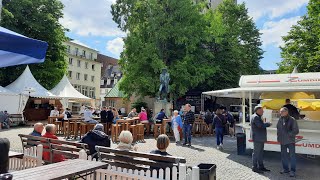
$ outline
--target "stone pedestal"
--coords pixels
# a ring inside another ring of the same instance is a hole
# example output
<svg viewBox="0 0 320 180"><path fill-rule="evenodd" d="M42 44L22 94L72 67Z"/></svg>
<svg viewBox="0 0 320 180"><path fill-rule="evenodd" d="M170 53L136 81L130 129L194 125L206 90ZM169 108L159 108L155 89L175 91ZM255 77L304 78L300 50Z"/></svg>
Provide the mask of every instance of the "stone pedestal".
<svg viewBox="0 0 320 180"><path fill-rule="evenodd" d="M165 113L168 117L173 115L171 113L172 103L170 102L168 102L164 100L157 100L159 101L155 101L154 104L153 112L154 114L155 115L160 112L161 109L164 109L165 111Z"/></svg>

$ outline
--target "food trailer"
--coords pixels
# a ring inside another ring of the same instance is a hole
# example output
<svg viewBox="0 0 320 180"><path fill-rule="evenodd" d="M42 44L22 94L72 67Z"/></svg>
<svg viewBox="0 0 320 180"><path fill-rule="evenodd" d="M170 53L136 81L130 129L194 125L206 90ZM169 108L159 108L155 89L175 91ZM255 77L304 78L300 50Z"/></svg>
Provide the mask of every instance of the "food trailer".
<svg viewBox="0 0 320 180"><path fill-rule="evenodd" d="M234 88L221 90L204 92L202 94L202 101L206 95L207 96L242 98L242 115L245 116L245 111L246 99L249 103L249 114L252 115L252 99L260 99L260 105L264 107L265 111L263 118L267 122L271 122L272 126L267 129L267 141L265 144L265 150L270 151L276 151L280 152L280 146L278 141L277 143L277 131L276 127L279 117L279 110L285 103L285 99L291 99L292 104L296 106L300 111L300 119L297 120L300 132L296 137L296 152L301 154L316 155L320 155L320 72L314 73L302 73L282 74L260 75L252 75L242 76L240 79L238 88ZM253 145L250 133L250 123L245 121L245 117L242 117L243 122L240 125L242 128L246 135L246 147L249 149L253 149Z"/></svg>

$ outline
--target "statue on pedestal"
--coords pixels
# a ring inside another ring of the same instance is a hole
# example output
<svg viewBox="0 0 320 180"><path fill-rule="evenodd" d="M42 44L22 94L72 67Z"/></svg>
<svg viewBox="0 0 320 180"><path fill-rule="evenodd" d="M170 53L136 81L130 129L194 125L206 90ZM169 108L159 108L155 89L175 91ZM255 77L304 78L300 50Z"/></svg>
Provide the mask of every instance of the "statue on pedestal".
<svg viewBox="0 0 320 180"><path fill-rule="evenodd" d="M163 67L162 72L160 75L160 81L159 96L159 100L160 100L164 99L163 100L167 101L167 97L169 93L169 87L170 77L169 73L168 73L166 68L164 68Z"/></svg>

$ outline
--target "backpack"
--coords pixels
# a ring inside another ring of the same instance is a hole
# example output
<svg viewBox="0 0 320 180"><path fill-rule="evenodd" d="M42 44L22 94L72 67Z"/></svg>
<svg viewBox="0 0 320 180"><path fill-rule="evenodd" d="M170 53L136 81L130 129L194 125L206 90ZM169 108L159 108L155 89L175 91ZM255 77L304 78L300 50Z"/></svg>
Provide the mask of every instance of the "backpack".
<svg viewBox="0 0 320 180"><path fill-rule="evenodd" d="M72 118L72 116L70 112L66 112L67 118Z"/></svg>
<svg viewBox="0 0 320 180"><path fill-rule="evenodd" d="M210 123L214 122L213 121L213 118L211 113L210 112L206 112L205 117L205 122Z"/></svg>

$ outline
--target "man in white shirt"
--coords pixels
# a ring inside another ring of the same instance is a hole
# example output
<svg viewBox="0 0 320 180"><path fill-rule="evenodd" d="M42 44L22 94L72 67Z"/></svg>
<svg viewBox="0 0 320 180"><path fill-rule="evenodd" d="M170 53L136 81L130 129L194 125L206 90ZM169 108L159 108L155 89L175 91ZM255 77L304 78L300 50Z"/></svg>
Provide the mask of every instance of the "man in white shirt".
<svg viewBox="0 0 320 180"><path fill-rule="evenodd" d="M51 110L50 115L50 117L58 117L59 115L59 110L58 112L57 107L54 107L54 110Z"/></svg>
<svg viewBox="0 0 320 180"><path fill-rule="evenodd" d="M84 121L87 123L93 124L97 124L98 122L97 121L92 119L93 117L92 112L93 108L87 108L84 112Z"/></svg>
<svg viewBox="0 0 320 180"><path fill-rule="evenodd" d="M80 112L79 113L80 115L84 114L85 109L86 109L83 103L82 106L80 108Z"/></svg>

